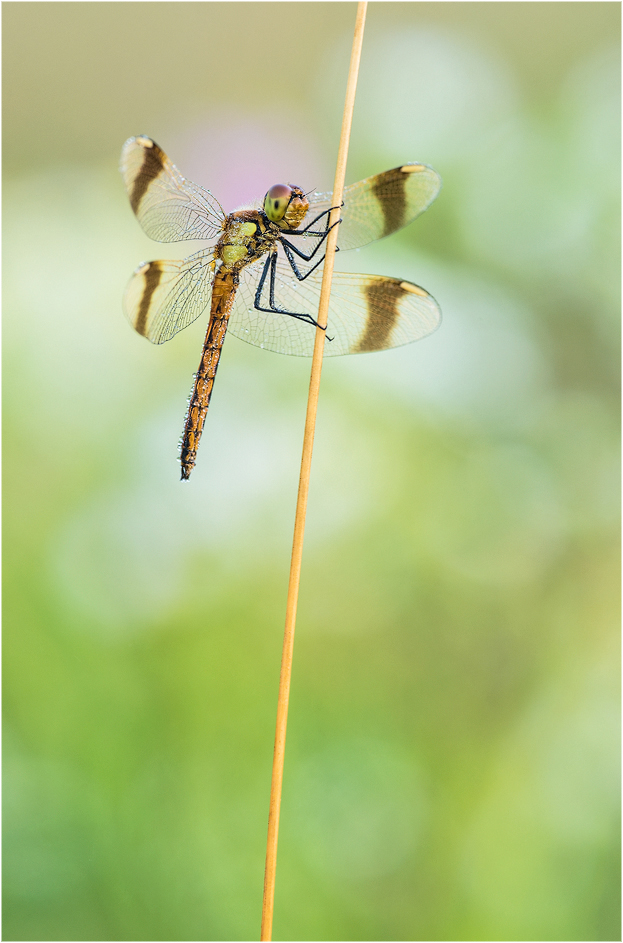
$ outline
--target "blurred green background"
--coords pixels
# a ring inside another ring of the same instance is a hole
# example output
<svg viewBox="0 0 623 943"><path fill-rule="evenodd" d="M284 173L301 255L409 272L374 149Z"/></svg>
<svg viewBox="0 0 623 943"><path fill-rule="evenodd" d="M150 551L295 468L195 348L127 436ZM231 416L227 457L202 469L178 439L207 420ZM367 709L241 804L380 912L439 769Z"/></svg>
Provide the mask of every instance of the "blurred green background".
<svg viewBox="0 0 623 943"><path fill-rule="evenodd" d="M445 322L435 335L410 348L329 361L323 375L297 630L273 937L294 940L619 940L618 611L619 3L433 3L370 4L346 182L415 159L433 165L445 181L439 199L416 224L377 245L338 257L342 268L405 277L425 286L441 303ZM165 347L153 348L129 329L119 306L125 282L141 259L188 255L194 245L158 246L141 234L116 171L121 144L133 133L151 134L188 177L210 188L229 210L283 179L321 190L331 188L355 7L354 3L77 3L4 3L4 746L4 940L241 940L258 938L281 640L309 361L279 357L228 337L196 469L189 484L180 484L176 446L205 327L203 318Z"/></svg>

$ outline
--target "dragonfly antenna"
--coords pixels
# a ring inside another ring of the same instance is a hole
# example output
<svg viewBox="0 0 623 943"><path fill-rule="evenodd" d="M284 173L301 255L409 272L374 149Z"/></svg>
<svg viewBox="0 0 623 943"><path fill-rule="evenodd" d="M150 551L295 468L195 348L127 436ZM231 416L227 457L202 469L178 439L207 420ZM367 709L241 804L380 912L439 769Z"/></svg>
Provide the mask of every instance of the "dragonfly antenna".
<svg viewBox="0 0 623 943"><path fill-rule="evenodd" d="M272 928L279 821L293 648L305 524L318 398L334 260L339 226L331 229L327 238L325 259L310 380L297 503L296 508L291 562L286 609L286 616L279 687L274 754L271 786L261 932L261 941L272 940ZM358 2L357 11L334 184L330 224L338 220L342 201L349 142L367 7L367 2Z"/></svg>

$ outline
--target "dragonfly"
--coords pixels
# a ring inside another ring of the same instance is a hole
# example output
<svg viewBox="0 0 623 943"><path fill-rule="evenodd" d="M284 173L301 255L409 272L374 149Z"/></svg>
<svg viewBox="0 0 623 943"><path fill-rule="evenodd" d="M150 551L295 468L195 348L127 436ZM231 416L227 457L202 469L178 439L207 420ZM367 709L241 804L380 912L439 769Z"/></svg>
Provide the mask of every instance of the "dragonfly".
<svg viewBox="0 0 623 943"><path fill-rule="evenodd" d="M162 260L143 262L135 270L124 293L123 310L134 329L153 344L164 344L209 309L209 320L200 361L191 392L180 445L181 479L188 480L194 467L226 332L253 345L282 354L312 356L317 327L314 313L318 311L326 238L333 225L339 225L337 250L355 249L388 235L411 222L431 204L442 184L433 168L413 161L345 187L339 220L331 224L332 199L329 193L306 193L294 184L273 184L262 201L227 214L212 193L186 179L151 137L141 135L129 138L122 147L120 168L132 208L143 230L153 240L164 243L202 239L212 244L180 261ZM441 311L435 299L422 287L395 277L334 272L326 328L325 356L376 351L405 345L431 334L441 322Z"/></svg>

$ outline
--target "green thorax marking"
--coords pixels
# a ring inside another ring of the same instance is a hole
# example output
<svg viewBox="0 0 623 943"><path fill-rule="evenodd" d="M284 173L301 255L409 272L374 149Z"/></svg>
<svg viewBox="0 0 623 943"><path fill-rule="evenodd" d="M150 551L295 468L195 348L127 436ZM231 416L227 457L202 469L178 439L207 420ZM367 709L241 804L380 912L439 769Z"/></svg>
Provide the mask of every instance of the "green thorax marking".
<svg viewBox="0 0 623 943"><path fill-rule="evenodd" d="M279 235L279 228L271 223L266 224L262 214L254 210L242 210L229 216L226 221L225 230L218 243L217 250L219 256L227 267L235 266L239 268L259 258L275 244Z"/></svg>

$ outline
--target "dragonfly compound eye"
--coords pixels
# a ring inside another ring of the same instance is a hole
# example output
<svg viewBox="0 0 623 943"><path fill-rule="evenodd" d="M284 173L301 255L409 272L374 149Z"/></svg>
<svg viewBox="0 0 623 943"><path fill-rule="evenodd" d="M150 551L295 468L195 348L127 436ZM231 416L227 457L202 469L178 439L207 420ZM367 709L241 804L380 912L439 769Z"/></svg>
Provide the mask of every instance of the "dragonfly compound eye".
<svg viewBox="0 0 623 943"><path fill-rule="evenodd" d="M293 194L292 188L286 185L278 184L271 187L266 195L264 203L264 211L269 220L273 222L278 222L283 219Z"/></svg>

